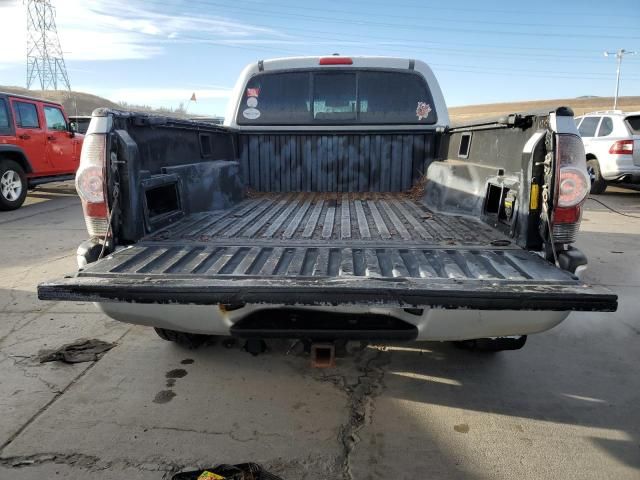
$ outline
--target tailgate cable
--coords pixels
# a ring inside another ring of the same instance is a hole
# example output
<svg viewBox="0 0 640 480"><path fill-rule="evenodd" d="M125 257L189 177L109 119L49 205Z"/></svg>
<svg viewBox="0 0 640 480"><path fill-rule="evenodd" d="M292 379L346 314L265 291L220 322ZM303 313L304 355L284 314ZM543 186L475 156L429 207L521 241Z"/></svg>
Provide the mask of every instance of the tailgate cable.
<svg viewBox="0 0 640 480"><path fill-rule="evenodd" d="M560 267L556 250L553 236L552 229L548 207L548 190L546 184L543 188L543 195L542 193L543 201L542 206L543 214L543 218L547 226L549 237L551 249L556 267Z"/></svg>
<svg viewBox="0 0 640 480"><path fill-rule="evenodd" d="M549 213L549 195L550 185L552 181L552 170L554 155L550 152L545 155L544 163L543 161L537 165L544 165L544 176L545 182L542 191L542 214L541 216L547 227L550 244L554 262L556 267L560 268L560 267L554 241L551 222L551 217Z"/></svg>
<svg viewBox="0 0 640 480"><path fill-rule="evenodd" d="M112 207L109 213L107 229L104 238L101 250L97 260L99 260L103 257L105 250L108 238L111 233L112 227L112 220L113 214L117 206L119 195L119 185L115 184L113 188L112 196L113 200Z"/></svg>

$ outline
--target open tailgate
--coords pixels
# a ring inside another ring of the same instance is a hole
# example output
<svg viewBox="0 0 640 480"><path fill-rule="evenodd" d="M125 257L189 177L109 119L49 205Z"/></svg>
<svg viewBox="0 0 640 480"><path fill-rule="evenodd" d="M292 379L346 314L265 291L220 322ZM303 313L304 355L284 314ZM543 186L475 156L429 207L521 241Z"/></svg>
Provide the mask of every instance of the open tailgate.
<svg viewBox="0 0 640 480"><path fill-rule="evenodd" d="M161 242L143 241L88 266L73 276L39 284L38 297L43 300L59 300L99 302L114 301L145 303L216 304L256 303L298 305L376 305L392 307L413 307L466 308L490 310L616 311L617 296L603 287L585 284L567 272L559 269L534 253L516 248L427 248L390 246L353 248L291 243L285 247L237 242L233 245L215 245L194 243L168 245Z"/></svg>

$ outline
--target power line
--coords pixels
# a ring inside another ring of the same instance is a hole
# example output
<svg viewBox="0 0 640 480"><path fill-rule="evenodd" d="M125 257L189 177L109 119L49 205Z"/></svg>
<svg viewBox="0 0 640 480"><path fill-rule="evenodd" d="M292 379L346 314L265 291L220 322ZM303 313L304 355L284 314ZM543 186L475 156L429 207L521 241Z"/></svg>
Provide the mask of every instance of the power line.
<svg viewBox="0 0 640 480"><path fill-rule="evenodd" d="M455 64L442 64L435 62L426 62L437 72L472 73L482 75L491 75L503 77L506 74L513 77L521 77L550 78L580 80L606 80L607 74L583 74L579 72L572 72L543 70L533 69L529 70L525 69L503 69L489 68L485 69L464 64L459 65ZM268 48L261 46L241 46L230 44L225 40L218 41L203 37L185 36L180 36L184 40L193 41L224 48L240 49L250 51L266 51L276 56L281 53L286 53L294 55L311 55L306 47L304 51L298 50ZM401 50L393 50L397 54L401 54Z"/></svg>
<svg viewBox="0 0 640 480"><path fill-rule="evenodd" d="M347 48L365 46L370 50L373 45L377 50L382 49L400 51L416 51L431 55L444 55L451 57L451 53L461 57L483 58L496 59L504 58L508 59L515 58L523 62L534 62L539 63L542 58L551 61L562 62L563 64L580 62L576 59L592 60L596 58L594 54L588 55L577 55L567 58L567 54L527 54L524 58L521 53L495 51L487 49L461 49L441 47L436 45L448 45L437 43L417 41L409 45L399 43L405 40L383 41L385 37L335 37L312 35L305 33L305 39L321 39L331 50ZM277 46L283 40L274 39L270 40L261 40L261 44L267 43ZM223 40L229 44L239 45L248 42L243 40ZM307 42L307 46L321 46L313 42ZM313 29L305 32L315 32ZM325 32L329 35L333 32Z"/></svg>
<svg viewBox="0 0 640 480"><path fill-rule="evenodd" d="M595 59L595 51L584 49L563 49L563 53L569 50L581 52L590 52L590 54L584 55L575 54L568 58L566 53L555 55L539 47L510 47L472 43L450 42L446 43L423 41L419 39L403 39L395 37L376 35L376 38L359 35L336 37L334 32L304 28L298 28L288 25L282 28L287 31L299 31L304 33L304 39L318 39L326 42L330 50L347 48L351 45L344 45L344 42L360 42L368 41L370 46L375 41L377 50L398 51L404 54L408 51L416 51L431 55L443 55L447 52L455 53L456 56L466 56L476 58L483 57L493 59L502 57L507 58L517 58L521 61L537 61L535 57L551 61L574 62L576 58ZM229 45L235 45L239 48L252 49L246 46L239 47L243 40L226 40L218 43ZM386 45L380 40L388 40L392 42L406 42L410 45ZM292 51L279 46L266 49L271 52L277 51L286 52ZM263 43L279 43L284 41L280 38L263 40ZM522 56L522 50L529 51L538 51L547 53L528 53ZM473 50L468 47L485 47L491 50ZM263 28L272 28L274 27L264 24L253 24ZM208 41L209 37L202 39L196 36L195 41ZM305 51L299 50L303 54L309 54L308 42ZM453 46L463 46L468 48L462 49L449 48ZM195 3L211 6L210 2L196 2ZM519 52L501 51L512 48ZM428 48L436 48L426 52L422 45ZM492 49L498 50L500 53L492 53ZM264 48L253 47L256 51ZM332 45L332 43L341 43L342 45ZM489 55L482 55L483 51ZM314 35L310 33L316 33L321 35Z"/></svg>
<svg viewBox="0 0 640 480"><path fill-rule="evenodd" d="M565 63L580 59L593 59L596 52L586 55L573 55L568 59L566 54L534 53L527 53L525 58L521 53L503 51L498 47L490 45L459 43L449 43L433 42L381 36L372 37L366 36L332 36L335 32L308 29L284 27L288 30L304 32L304 40L313 39L323 40L325 45L331 45L330 50L339 47L352 47L377 45L375 46L388 49L395 48L402 51L411 50L433 54L446 53L455 53L460 56L482 57L481 53L486 53L485 57L489 58L504 57L511 58L515 57L521 60L539 62L539 59L558 59ZM253 39L243 40L226 39L220 41L230 45L248 45L257 41ZM260 39L260 44L272 44L276 46L285 42L290 44L294 41L275 38L273 39ZM167 43L178 43L187 36L182 35L176 40L161 40ZM198 41L209 41L211 37L188 37ZM447 46L471 46L480 47L475 50L471 48L447 48ZM313 42L306 42L304 46L320 46ZM310 33L317 33L323 35L310 35ZM520 50L527 49L523 46ZM300 40L298 36L294 40ZM532 50L543 50L532 48Z"/></svg>
<svg viewBox="0 0 640 480"><path fill-rule="evenodd" d="M230 6L225 3L217 3L214 1L200 2L196 0L191 0L192 3L223 8L230 10L240 11L243 13L253 13L263 16L279 18L283 17L296 18L302 18L314 22L348 24L346 25L371 26L385 28L393 28L417 30L421 31L430 30L437 30L451 32L456 32L486 34L495 34L521 36L540 36L540 32L531 32L465 29L434 26L432 25L403 24L383 22L376 22L360 20L351 20L334 17L298 14L282 12L274 13L269 10L265 10L257 9L253 7L249 10L243 7ZM544 32L544 37L560 37L593 38L593 33L562 33ZM640 39L640 37L636 37L621 35L598 35L598 38L627 39ZM240 0L236 0L236 4ZM243 0L246 2L251 0Z"/></svg>
<svg viewBox="0 0 640 480"><path fill-rule="evenodd" d="M581 73L580 71L548 70L542 70L538 68L525 69L511 68L507 70L493 67L485 68L467 64L446 64L430 61L429 65L433 67L450 67L458 69L463 68L465 72L494 73L507 73L512 75L518 72L545 77L561 78L594 79L599 80L608 78L608 74L596 72ZM308 55L313 54L308 44L295 50L279 46L271 47L266 47L262 45L238 45L235 40L215 40L208 37L193 35L180 35L179 40L163 40L163 42L172 43L183 41L188 43L195 42L223 47L236 48L251 51L266 51L272 54L286 53L296 55ZM466 53L462 50L438 48L432 51L427 51L423 48L402 45L397 47L380 45L376 47L378 51L383 50L406 56L407 50L419 51L423 53L423 57L445 55L450 52L454 53L458 56L471 56L477 59L478 53ZM324 40L333 40L325 36ZM448 68L443 68L442 71L448 71ZM312 36L307 36L311 38L319 38Z"/></svg>
<svg viewBox="0 0 640 480"><path fill-rule="evenodd" d="M559 75L562 78L580 78L603 79L607 78L607 74L596 74L592 73L588 74L583 74L579 72L571 72L552 70L526 69L511 68L507 69L493 68L488 69L466 65L446 64L436 63L429 63L430 66L436 67L440 66L454 68L463 68L471 72L475 71L480 72L513 73L538 74L546 77Z"/></svg>
<svg viewBox="0 0 640 480"><path fill-rule="evenodd" d="M492 20L482 20L482 25L495 25L518 26L566 29L566 24L532 23L512 21L507 21L503 22ZM435 17L431 15L431 7L425 8L425 5L419 5L426 10L425 15L429 22L445 22L457 24L464 23L478 25L478 19L468 20L457 18L453 18ZM306 12L311 11L315 11L327 13L328 8L317 8L306 6L299 7L294 5L289 5L279 4L271 0L268 5L272 7L283 9L286 11L295 10ZM367 11L366 18L397 18L402 20L415 19L415 15L409 17L392 13L384 13L381 15L374 15ZM360 10L348 10L331 8L330 12L334 14L343 14L354 15L362 17L364 11ZM590 25L580 24L581 29L606 29L610 27L602 24L594 24ZM263 1L259 0L241 0L241 3L251 3L265 6ZM637 31L637 27L623 27L617 26L615 30L628 30ZM212 5L212 3L205 0L199 3ZM393 6L395 11L397 6L394 1ZM484 14L490 11L481 10ZM506 13L503 11L496 11L500 13ZM391 4L387 3L384 5L388 6Z"/></svg>
<svg viewBox="0 0 640 480"><path fill-rule="evenodd" d="M270 25L263 23L255 23L252 18L250 25L267 29L280 28L287 31L296 31L304 33L304 39L315 38L326 40L347 41L351 39L355 41L369 39L374 41L385 40L411 43L412 46L419 45L427 45L451 47L452 46L494 49L498 51L506 51L502 55L522 57L522 51L531 52L547 52L535 54L526 53L527 57L539 56L541 58L556 58L571 61L565 53L556 55L550 53L556 50L552 48L525 46L517 46L501 44L499 45L463 42L437 42L425 41L415 37L411 38L403 38L379 35L377 31L375 37L364 36L357 33L353 36L344 37L344 32L340 32L341 37L339 39L335 37L336 32L314 29L293 27L289 21L286 25ZM581 52L585 55L572 55L572 58L594 58L594 54L598 53L598 50L582 48L568 48L562 47L562 52ZM209 1L192 0L188 3L210 7L227 6L226 4L215 4ZM163 0L146 0L145 5L151 4L161 8L167 6ZM253 13L254 10L242 8L242 13ZM313 36L308 33L317 33L321 36ZM220 14L220 10L215 10L216 16ZM272 17L281 18L274 13ZM529 34L538 36L538 32ZM488 33L501 33L499 32L484 32ZM403 46L401 48L415 48ZM273 39L280 42L281 39ZM449 47L448 51L454 51ZM326 35L334 36L331 38ZM439 50L445 51L440 47ZM514 50L514 52L507 51Z"/></svg>
<svg viewBox="0 0 640 480"><path fill-rule="evenodd" d="M221 16L221 10L230 10L252 16L279 18L285 20L292 18L298 18L317 23L328 24L344 24L354 27L362 27L391 28L403 30L417 30L421 32L434 30L439 31L462 33L495 34L534 37L538 38L542 35L539 31L533 32L486 30L454 28L423 24L375 22L358 19L346 19L339 17L332 17L281 12L256 8L252 5L247 7L237 6L231 6L227 3L218 3L214 1L190 0L188 5L200 5L215 8L214 13ZM565 38L570 37L593 39L593 33L570 33L566 32L556 33L544 31L544 37L558 37ZM640 39L640 37L633 37L622 35L598 35L599 38L625 39ZM160 7L166 8L166 2L154 0L146 0L144 4L155 4ZM235 0L234 5L244 2L250 2L255 0ZM368 14L360 17L371 17ZM266 5L261 2L257 5Z"/></svg>
<svg viewBox="0 0 640 480"><path fill-rule="evenodd" d="M547 78L563 78L604 80L608 78L608 74L595 72L583 73L576 71L530 69L522 69L514 68L504 69L491 67L487 68L466 64L450 64L427 61L428 65L441 71L451 71L473 73L500 74L531 76ZM194 42L228 48L234 48L252 51L266 51L272 54L285 53L296 55L313 55L309 51L309 47L304 47L304 49L294 50L279 47L275 48L269 48L257 45L237 45L228 40L214 40L210 38L190 35L181 35L181 39L190 43ZM398 49L384 47L380 47L380 50L387 50L398 55L406 54L407 47L404 46ZM425 54L432 54L437 52L425 52Z"/></svg>
<svg viewBox="0 0 640 480"><path fill-rule="evenodd" d="M429 4L428 6L429 10L442 11L472 12L498 14L536 16L534 15L549 17L549 11L544 9L538 10L530 8L526 10L517 10L495 9L464 7L444 7L440 5ZM570 15L573 19L577 16L588 17L593 17L601 20L605 18L620 19L620 14L610 15L599 13L591 13L581 12L577 15L575 11L565 12L558 11L554 5L554 16L565 14ZM376 1L372 0L349 0L349 3L357 3L364 4L368 6L375 5L387 6L391 5L387 0ZM410 8L423 7L426 5L422 2L414 3L410 3L394 1L392 5L393 8L401 7ZM342 4L343 0L332 0Z"/></svg>

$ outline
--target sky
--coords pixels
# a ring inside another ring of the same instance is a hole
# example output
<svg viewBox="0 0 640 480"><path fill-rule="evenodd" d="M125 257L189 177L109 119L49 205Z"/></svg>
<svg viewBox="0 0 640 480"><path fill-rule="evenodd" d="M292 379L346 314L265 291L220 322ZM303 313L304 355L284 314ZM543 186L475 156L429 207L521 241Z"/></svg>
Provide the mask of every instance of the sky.
<svg viewBox="0 0 640 480"><path fill-rule="evenodd" d="M539 0L532 2L455 0L447 2L431 0L195 0L51 0L56 9L56 21L72 89L100 95L115 101L176 108L183 102L193 114L222 115L238 74L246 64L268 58L325 54L398 56L425 60L434 70L449 106L528 100L614 95L616 59L602 54L622 48L639 53L623 58L621 95L640 95L640 0ZM21 0L0 0L0 85L26 86L26 8ZM188 102L195 91L197 102Z"/></svg>

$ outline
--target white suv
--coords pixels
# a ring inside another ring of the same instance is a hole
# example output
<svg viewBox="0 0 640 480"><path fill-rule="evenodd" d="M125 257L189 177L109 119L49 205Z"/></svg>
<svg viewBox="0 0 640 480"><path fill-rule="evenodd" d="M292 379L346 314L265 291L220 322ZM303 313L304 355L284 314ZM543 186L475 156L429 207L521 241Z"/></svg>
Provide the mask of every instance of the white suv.
<svg viewBox="0 0 640 480"><path fill-rule="evenodd" d="M586 155L588 169L592 184L590 193L599 194L604 192L609 182L640 183L640 112L634 112L626 113L619 110L613 110L588 113L575 119L578 130L583 139Z"/></svg>

